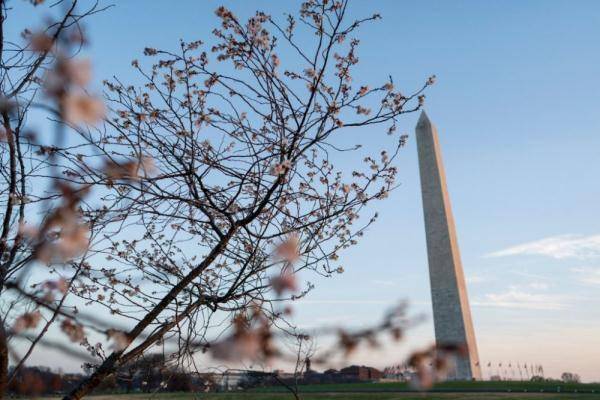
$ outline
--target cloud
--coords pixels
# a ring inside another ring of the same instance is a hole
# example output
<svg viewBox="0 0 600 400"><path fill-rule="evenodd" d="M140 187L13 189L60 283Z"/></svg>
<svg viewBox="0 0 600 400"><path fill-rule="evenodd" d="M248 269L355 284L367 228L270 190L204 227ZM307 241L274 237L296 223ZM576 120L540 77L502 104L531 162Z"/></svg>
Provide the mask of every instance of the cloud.
<svg viewBox="0 0 600 400"><path fill-rule="evenodd" d="M588 285L600 285L600 268L588 267L583 267L579 268L571 268L571 272L575 273L578 277L578 282Z"/></svg>
<svg viewBox="0 0 600 400"><path fill-rule="evenodd" d="M467 275L466 278L466 280L468 284L476 284L489 281L490 280L486 277L479 275Z"/></svg>
<svg viewBox="0 0 600 400"><path fill-rule="evenodd" d="M515 270L512 270L511 273L517 275L525 277L534 279L538 281L555 281L556 279L555 277L551 277L539 274L535 274L533 273Z"/></svg>
<svg viewBox="0 0 600 400"><path fill-rule="evenodd" d="M486 294L484 301L473 301L474 306L507 308L520 309L545 310L556 310L565 309L567 305L563 296L526 292L514 286L511 286L508 291L501 293L496 293Z"/></svg>
<svg viewBox="0 0 600 400"><path fill-rule="evenodd" d="M560 259L572 258L585 259L600 257L600 235L591 235L589 236L568 234L550 237L535 241L529 242L485 255L488 257L499 257L519 255L537 255Z"/></svg>
<svg viewBox="0 0 600 400"><path fill-rule="evenodd" d="M529 282L528 286L533 289L540 290L545 290L549 288L550 286L548 283L544 282L535 281L530 283Z"/></svg>

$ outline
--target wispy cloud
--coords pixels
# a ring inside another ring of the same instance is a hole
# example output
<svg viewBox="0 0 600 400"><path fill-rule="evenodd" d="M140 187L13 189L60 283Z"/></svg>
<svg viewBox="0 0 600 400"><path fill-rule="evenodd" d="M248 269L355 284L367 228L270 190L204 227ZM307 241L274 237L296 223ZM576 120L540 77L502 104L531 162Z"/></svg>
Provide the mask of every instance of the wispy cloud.
<svg viewBox="0 0 600 400"><path fill-rule="evenodd" d="M511 273L516 275L521 276L528 278L531 278L537 281L555 281L556 279L555 277L538 274L522 271L516 270L512 270Z"/></svg>
<svg viewBox="0 0 600 400"><path fill-rule="evenodd" d="M489 278L479 275L467 275L466 278L467 283L470 284L476 284L485 282L489 281Z"/></svg>
<svg viewBox="0 0 600 400"><path fill-rule="evenodd" d="M600 285L600 268L588 267L582 267L578 268L572 268L570 271L577 275L579 282L588 285Z"/></svg>
<svg viewBox="0 0 600 400"><path fill-rule="evenodd" d="M510 308L517 309L550 310L557 310L566 308L566 304L564 296L527 292L512 285L506 292L498 293L491 293L486 295L483 301L474 301L473 306L492 307Z"/></svg>
<svg viewBox="0 0 600 400"><path fill-rule="evenodd" d="M485 255L488 257L499 257L519 255L537 255L551 257L557 259L573 258L584 259L600 257L600 235L588 235L590 236L568 234L550 237L514 246Z"/></svg>
<svg viewBox="0 0 600 400"><path fill-rule="evenodd" d="M550 286L548 283L544 282L537 281L533 281L528 284L529 287L533 289L540 290L545 290L549 288Z"/></svg>

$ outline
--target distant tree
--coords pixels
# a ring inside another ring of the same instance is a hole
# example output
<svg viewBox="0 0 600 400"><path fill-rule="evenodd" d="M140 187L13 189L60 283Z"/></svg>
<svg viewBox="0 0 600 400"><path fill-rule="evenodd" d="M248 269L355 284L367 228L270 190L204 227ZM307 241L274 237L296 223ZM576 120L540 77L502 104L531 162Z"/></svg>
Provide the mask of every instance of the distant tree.
<svg viewBox="0 0 600 400"><path fill-rule="evenodd" d="M578 374L570 372L563 372L561 375L561 380L566 383L579 383L580 381L580 377Z"/></svg>
<svg viewBox="0 0 600 400"><path fill-rule="evenodd" d="M96 389L96 391L101 392L109 392L107 393L113 392L119 387L118 382L117 376L116 375L112 375L103 380L102 382Z"/></svg>
<svg viewBox="0 0 600 400"><path fill-rule="evenodd" d="M137 371L136 375L142 380L142 386L141 388L143 392L149 392L160 388L163 382L166 367L164 355L160 353L154 353L150 354L146 354L140 357L136 362Z"/></svg>
<svg viewBox="0 0 600 400"><path fill-rule="evenodd" d="M8 386L8 392L22 396L38 396L43 394L52 393L53 388L49 386L53 381L53 374L48 370L44 368L32 367L28 367L20 369L17 375L17 378L12 380Z"/></svg>
<svg viewBox="0 0 600 400"><path fill-rule="evenodd" d="M172 392L188 392L193 390L193 386L191 377L189 373L184 371L178 370L172 371L167 371L167 375L164 379L166 383L166 390Z"/></svg>
<svg viewBox="0 0 600 400"><path fill-rule="evenodd" d="M124 382L128 394L134 387L144 392L148 392L156 390L160 388L166 374L167 367L163 353L149 353L141 356L136 359L129 362L121 367L117 374L120 382Z"/></svg>
<svg viewBox="0 0 600 400"><path fill-rule="evenodd" d="M52 374L49 384L49 388L52 393L60 393L63 389L64 383L63 385L63 380L61 374Z"/></svg>

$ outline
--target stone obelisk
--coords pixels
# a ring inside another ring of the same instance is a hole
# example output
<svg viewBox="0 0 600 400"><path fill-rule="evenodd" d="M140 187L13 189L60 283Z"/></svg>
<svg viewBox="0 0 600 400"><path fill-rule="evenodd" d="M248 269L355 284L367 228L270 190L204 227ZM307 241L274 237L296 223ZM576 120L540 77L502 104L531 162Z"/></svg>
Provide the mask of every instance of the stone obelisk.
<svg viewBox="0 0 600 400"><path fill-rule="evenodd" d="M465 281L446 181L437 130L423 111L416 126L416 133L426 236L434 322L436 341L438 345L465 345L467 350L466 356L456 358L456 369L449 377L459 380L481 379L481 371Z"/></svg>

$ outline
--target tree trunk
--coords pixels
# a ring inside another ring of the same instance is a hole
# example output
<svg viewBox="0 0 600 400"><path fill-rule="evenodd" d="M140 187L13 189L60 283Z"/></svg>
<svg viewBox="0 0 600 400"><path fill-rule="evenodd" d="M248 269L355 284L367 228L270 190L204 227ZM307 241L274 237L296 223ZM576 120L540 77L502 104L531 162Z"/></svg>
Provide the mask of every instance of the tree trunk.
<svg viewBox="0 0 600 400"><path fill-rule="evenodd" d="M8 345L3 322L0 325L0 399L4 398L7 390L8 374Z"/></svg>

